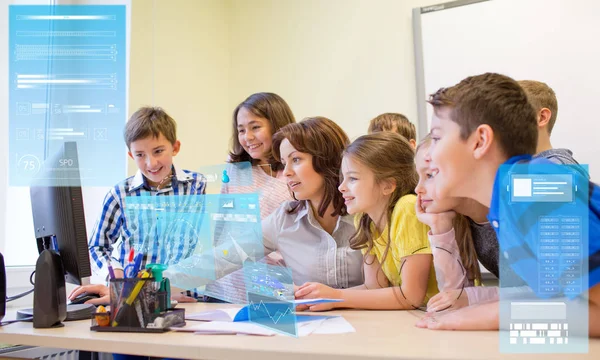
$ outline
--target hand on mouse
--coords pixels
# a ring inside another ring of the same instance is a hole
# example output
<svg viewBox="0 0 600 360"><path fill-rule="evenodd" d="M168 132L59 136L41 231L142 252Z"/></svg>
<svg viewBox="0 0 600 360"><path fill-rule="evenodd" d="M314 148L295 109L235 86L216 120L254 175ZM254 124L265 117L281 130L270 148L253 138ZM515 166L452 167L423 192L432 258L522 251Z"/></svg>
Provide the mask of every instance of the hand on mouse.
<svg viewBox="0 0 600 360"><path fill-rule="evenodd" d="M80 286L74 289L69 296L69 300L72 300L81 294L85 292L86 293L98 294L99 298L87 300L84 304L102 305L106 305L110 304L110 292L108 287L104 285L98 284L88 285Z"/></svg>

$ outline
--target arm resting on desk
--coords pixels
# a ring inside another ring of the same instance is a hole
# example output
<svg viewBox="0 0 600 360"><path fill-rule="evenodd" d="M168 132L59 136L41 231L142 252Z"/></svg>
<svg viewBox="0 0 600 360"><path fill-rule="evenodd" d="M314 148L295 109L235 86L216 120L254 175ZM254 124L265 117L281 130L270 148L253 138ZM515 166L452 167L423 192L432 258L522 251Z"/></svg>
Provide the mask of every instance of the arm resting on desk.
<svg viewBox="0 0 600 360"><path fill-rule="evenodd" d="M413 309L421 305L426 293L432 256L428 254L409 255L401 260L405 261L401 276L402 280L402 286L389 287L389 281L383 273L376 259L371 262L365 261L365 283L362 287L350 289L334 289L318 283L307 283L301 286L296 293L296 298L335 298L345 300L339 303L312 305L309 310L316 311L328 310L334 308L351 308L387 310L392 309Z"/></svg>
<svg viewBox="0 0 600 360"><path fill-rule="evenodd" d="M459 310L429 315L420 320L416 324L417 327L435 330L499 330L499 303L498 301L475 305L459 309Z"/></svg>

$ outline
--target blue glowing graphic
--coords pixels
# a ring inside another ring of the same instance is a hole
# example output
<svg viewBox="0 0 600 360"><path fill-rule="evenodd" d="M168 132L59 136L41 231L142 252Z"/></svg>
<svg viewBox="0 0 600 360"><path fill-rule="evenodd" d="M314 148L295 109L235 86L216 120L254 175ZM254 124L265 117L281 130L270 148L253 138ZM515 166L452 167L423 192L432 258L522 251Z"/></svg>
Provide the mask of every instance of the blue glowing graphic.
<svg viewBox="0 0 600 360"><path fill-rule="evenodd" d="M248 292L248 310L250 322L260 325L287 335L297 336L297 322L294 302L279 298L276 298Z"/></svg>
<svg viewBox="0 0 600 360"><path fill-rule="evenodd" d="M245 284L246 289L250 321L288 335L297 336L297 318L295 313L294 294L294 288L292 276L292 272L290 268L260 262L258 263L245 263L243 268Z"/></svg>
<svg viewBox="0 0 600 360"><path fill-rule="evenodd" d="M558 165L536 160L526 164L504 165L500 168L495 190L499 204L499 222L497 231L500 248L500 261L501 273L514 273L519 276L500 278L500 328L508 330L500 332L500 347L502 352L513 353L584 353L588 351L588 304L585 298L588 290L589 179L582 174L587 172L587 166Z"/></svg>
<svg viewBox="0 0 600 360"><path fill-rule="evenodd" d="M262 262L250 263L244 264L244 278L247 292L250 292L261 295L290 301L294 301L294 295L292 273L291 268L269 264Z"/></svg>
<svg viewBox="0 0 600 360"><path fill-rule="evenodd" d="M131 230L130 240L136 252L150 255L149 262L169 265L169 277L173 286L184 289L193 289L229 274L243 267L244 262L260 260L264 256L258 194L208 194L206 195L184 195L127 197L125 208Z"/></svg>
<svg viewBox="0 0 600 360"><path fill-rule="evenodd" d="M62 5L50 6L38 5L32 6L10 5L9 13L9 184L13 186L28 186L33 177L46 167L45 158L54 153L67 141L77 141L82 186L105 186L112 185L123 179L126 173L126 159L122 133L127 114L126 99L126 6L78 6Z"/></svg>

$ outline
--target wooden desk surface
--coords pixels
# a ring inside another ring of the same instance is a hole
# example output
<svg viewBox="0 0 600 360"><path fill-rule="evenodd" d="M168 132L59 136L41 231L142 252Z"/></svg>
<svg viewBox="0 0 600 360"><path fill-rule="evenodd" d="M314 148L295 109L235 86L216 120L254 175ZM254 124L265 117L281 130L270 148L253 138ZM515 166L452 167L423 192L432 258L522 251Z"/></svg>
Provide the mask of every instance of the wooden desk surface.
<svg viewBox="0 0 600 360"><path fill-rule="evenodd" d="M160 334L126 333L102 333L89 331L90 321L66 322L64 328L52 329L33 329L32 323L16 323L0 327L0 343L6 343L82 350L189 359L219 359L248 358L265 360L298 359L307 360L328 359L356 359L360 358L381 359L397 358L406 359L483 359L600 359L600 340L590 340L589 354L523 355L499 354L498 332L468 332L434 331L415 328L414 324L423 313L416 311L337 311L328 313L343 315L356 329L355 333L332 335L313 335L297 338L282 336L267 337L220 335L199 335L171 332ZM223 304L199 304L179 305L186 308L186 312L195 312L225 307Z"/></svg>

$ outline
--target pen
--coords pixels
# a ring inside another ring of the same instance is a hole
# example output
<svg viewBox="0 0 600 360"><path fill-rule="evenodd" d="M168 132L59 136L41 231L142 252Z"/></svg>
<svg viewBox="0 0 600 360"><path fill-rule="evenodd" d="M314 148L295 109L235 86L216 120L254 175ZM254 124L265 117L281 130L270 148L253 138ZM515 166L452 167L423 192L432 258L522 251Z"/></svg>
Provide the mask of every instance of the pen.
<svg viewBox="0 0 600 360"><path fill-rule="evenodd" d="M108 268L109 278L111 279L115 279L115 274L113 268L110 264L108 264Z"/></svg>
<svg viewBox="0 0 600 360"><path fill-rule="evenodd" d="M143 259L143 255L142 253L138 253L135 258L133 269L133 276L131 277L136 277L138 274L141 268L141 264Z"/></svg>

